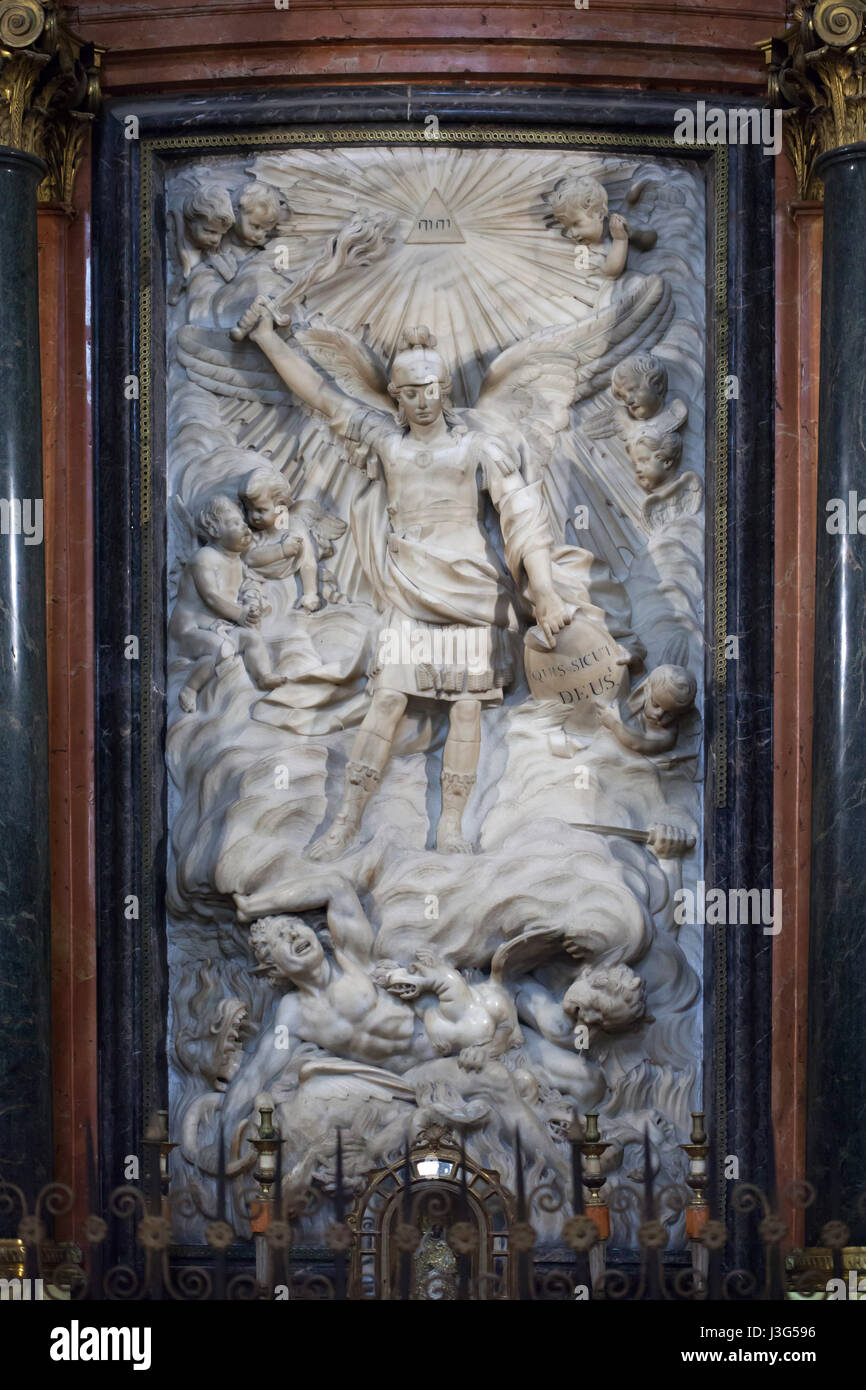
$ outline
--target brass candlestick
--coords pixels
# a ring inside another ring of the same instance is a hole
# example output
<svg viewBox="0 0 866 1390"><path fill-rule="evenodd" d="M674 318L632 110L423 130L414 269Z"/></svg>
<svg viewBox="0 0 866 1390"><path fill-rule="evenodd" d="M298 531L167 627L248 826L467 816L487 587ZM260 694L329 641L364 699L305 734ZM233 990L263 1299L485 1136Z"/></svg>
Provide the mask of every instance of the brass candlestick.
<svg viewBox="0 0 866 1390"><path fill-rule="evenodd" d="M685 1180L693 1195L686 1210L686 1233L689 1240L698 1240L709 1218L709 1209L706 1197L706 1190L709 1184L707 1161L709 1150L708 1136L704 1124L704 1112L692 1112L692 1126L689 1144L679 1145L689 1158L689 1170Z"/></svg>
<svg viewBox="0 0 866 1390"><path fill-rule="evenodd" d="M610 1209L600 1195L600 1189L604 1186L606 1179L601 1170L601 1159L604 1153L611 1145L601 1139L598 1123L598 1113L587 1113L584 1134L580 1146L582 1154L583 1183L588 1193L585 1205L585 1213L597 1225L600 1240L608 1240L610 1233Z"/></svg>
<svg viewBox="0 0 866 1390"><path fill-rule="evenodd" d="M257 1163L253 1175L261 1190L263 1203L270 1202L276 1176L277 1154L281 1141L280 1134L272 1127L273 1105L262 1105L260 1111L259 1136L249 1141L257 1153Z"/></svg>

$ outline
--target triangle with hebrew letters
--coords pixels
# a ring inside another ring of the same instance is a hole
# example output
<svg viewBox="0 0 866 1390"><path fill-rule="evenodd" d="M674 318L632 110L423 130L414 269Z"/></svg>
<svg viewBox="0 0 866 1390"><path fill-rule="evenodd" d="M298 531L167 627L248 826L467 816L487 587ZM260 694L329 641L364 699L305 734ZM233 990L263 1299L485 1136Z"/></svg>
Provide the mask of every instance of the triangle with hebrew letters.
<svg viewBox="0 0 866 1390"><path fill-rule="evenodd" d="M438 189L434 188L421 210L414 219L412 230L406 240L406 244L447 244L464 243L464 239L455 220L439 194Z"/></svg>

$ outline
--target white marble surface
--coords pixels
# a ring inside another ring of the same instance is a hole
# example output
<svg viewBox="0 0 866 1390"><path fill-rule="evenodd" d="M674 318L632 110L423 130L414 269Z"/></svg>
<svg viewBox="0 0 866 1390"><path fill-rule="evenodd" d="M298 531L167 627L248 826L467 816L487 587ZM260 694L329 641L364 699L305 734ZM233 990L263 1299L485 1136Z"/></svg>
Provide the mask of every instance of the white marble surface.
<svg viewBox="0 0 866 1390"><path fill-rule="evenodd" d="M634 1183L645 1123L663 1177L678 1175L700 1063L700 928L674 925L672 891L701 877L705 226L702 182L687 162L580 152L397 146L304 150L176 165L169 178L168 452L170 584L169 675L171 1068L173 1128L184 1136L176 1175L211 1194L218 1125L225 1125L234 1173L249 1170L256 1097L269 1092L286 1141L286 1180L333 1182L335 1126L343 1128L348 1180L355 1185L432 1121L466 1129L469 1152L512 1183L515 1127L539 1175L567 1177L562 1111L600 1109L613 1183ZM443 657L432 641L447 628L490 638L478 647L499 685L469 687L473 652ZM257 295L276 307L276 332L229 335ZM382 664L383 628L395 634L412 623L398 666ZM436 346L419 344L397 353L401 333L426 324ZM350 799L349 833L333 839Z"/></svg>

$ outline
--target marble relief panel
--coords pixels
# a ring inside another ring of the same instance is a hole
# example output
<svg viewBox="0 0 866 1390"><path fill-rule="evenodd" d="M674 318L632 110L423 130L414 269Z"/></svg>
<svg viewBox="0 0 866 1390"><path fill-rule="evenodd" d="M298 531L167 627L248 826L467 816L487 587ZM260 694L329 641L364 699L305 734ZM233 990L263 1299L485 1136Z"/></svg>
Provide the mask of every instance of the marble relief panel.
<svg viewBox="0 0 866 1390"><path fill-rule="evenodd" d="M569 1178L568 1130L598 1109L613 1186L641 1181L645 1128L660 1180L680 1178L690 1110L699 1105L701 927L678 922L676 891L697 886L702 864L706 243L704 178L689 162L641 154L502 147L456 148L425 144L321 147L182 160L168 177L168 675L170 1060L173 1133L181 1138L175 1176L211 1199L221 1129L235 1178L252 1171L258 1106L269 1096L283 1137L285 1184L333 1186L338 1127L347 1185L356 1189L424 1132L464 1133L470 1156L513 1186L516 1130L538 1181Z"/></svg>

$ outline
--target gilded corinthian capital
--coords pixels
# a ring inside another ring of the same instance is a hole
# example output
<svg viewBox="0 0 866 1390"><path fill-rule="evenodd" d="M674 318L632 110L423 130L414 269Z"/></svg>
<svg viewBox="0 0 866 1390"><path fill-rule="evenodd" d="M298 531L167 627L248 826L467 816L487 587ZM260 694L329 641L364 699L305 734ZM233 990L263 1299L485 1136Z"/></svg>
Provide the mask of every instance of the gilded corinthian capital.
<svg viewBox="0 0 866 1390"><path fill-rule="evenodd" d="M37 156L45 162L48 171L39 189L39 202L70 203L76 173L84 151L86 129L98 106L100 49L79 39L66 24L64 5L36 0L0 0L0 143Z"/></svg>
<svg viewBox="0 0 866 1390"><path fill-rule="evenodd" d="M795 5L791 24L783 35L761 43L769 69L769 97L771 104L783 108L786 149L794 167L801 198L821 198L823 188L814 168L818 156L841 146L866 140L866 36L866 0L819 0L815 3Z"/></svg>

